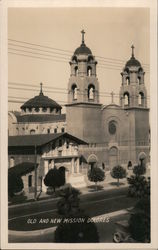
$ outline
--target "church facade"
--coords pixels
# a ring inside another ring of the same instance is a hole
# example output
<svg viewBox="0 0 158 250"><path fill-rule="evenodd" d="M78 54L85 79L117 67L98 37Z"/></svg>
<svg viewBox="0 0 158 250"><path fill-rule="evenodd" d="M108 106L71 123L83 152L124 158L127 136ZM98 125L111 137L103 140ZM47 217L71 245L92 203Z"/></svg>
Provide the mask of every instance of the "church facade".
<svg viewBox="0 0 158 250"><path fill-rule="evenodd" d="M150 163L150 142L149 109L147 106L147 93L144 78L145 73L139 61L135 58L133 45L131 58L127 62L121 73L122 79L119 96L120 102L117 106L113 101L108 105L101 104L99 99L100 95L99 88L99 82L97 76L97 62L91 50L86 46L84 38L84 31L82 31L82 41L80 47L77 48L71 58L70 65L70 76L68 84L68 102L66 105L66 114L61 114L61 106L43 94L42 87L39 95L29 100L21 106L21 113L17 113L9 112L9 136L18 135L57 133L66 132L88 143L79 147L79 154L84 156L87 168L96 165L105 169L109 169L118 164L128 166L129 162L133 165L137 164L140 160L144 160L146 163Z"/></svg>

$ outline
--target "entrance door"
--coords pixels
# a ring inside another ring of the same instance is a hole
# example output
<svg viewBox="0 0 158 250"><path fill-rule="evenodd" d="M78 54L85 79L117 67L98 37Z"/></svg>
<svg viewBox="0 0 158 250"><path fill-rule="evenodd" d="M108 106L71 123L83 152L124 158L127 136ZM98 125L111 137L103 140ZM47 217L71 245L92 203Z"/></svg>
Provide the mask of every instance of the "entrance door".
<svg viewBox="0 0 158 250"><path fill-rule="evenodd" d="M110 147L109 154L109 165L110 169L117 165L118 163L118 149L116 147L112 147L111 149Z"/></svg>

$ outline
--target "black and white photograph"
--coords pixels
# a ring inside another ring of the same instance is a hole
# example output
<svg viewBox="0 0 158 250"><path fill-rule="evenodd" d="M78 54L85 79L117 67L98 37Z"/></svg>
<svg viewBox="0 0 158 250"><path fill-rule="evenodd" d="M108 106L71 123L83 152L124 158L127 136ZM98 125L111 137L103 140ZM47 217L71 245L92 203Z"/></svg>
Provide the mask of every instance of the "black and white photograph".
<svg viewBox="0 0 158 250"><path fill-rule="evenodd" d="M55 249L61 246L68 246L76 248L79 244L94 249L110 244L115 247L142 245L149 246L154 242L154 223L152 223L155 203L153 201L155 187L151 189L157 174L157 163L154 156L157 144L152 140L156 139L155 127L157 123L153 102L157 103L156 95L153 91L157 82L152 80L157 76L154 68L155 58L151 61L154 32L152 29L151 4L138 5L140 1L133 1L133 5L119 5L119 1L110 1L111 5L95 5L77 6L74 1L72 6L62 4L58 7L54 5L41 5L25 6L12 2L7 9L7 87L6 99L8 104L6 116L7 122L6 131L7 135L6 156L7 161L4 167L6 172L6 201L7 245L10 249L17 248L24 249L29 243L31 249L46 249L48 243L48 249ZM151 1L155 6L157 1Z"/></svg>

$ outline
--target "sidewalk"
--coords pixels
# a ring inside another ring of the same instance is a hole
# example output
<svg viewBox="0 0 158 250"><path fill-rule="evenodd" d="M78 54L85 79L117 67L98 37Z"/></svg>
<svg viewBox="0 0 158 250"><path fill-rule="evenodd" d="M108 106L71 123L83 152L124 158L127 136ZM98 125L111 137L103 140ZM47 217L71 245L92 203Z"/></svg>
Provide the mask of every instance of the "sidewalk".
<svg viewBox="0 0 158 250"><path fill-rule="evenodd" d="M120 188L124 188L128 186L128 184L126 178L121 180L120 179L120 184L121 185L117 186L117 181L111 177L110 172L108 172L107 171L105 180L103 182L99 182L97 186L99 187L97 188L99 189L95 190L96 187L94 183L87 180L86 179L87 186L79 189L81 193L81 195L92 194L103 191L108 190L116 189ZM39 203L46 200L57 200L61 197L54 197L54 195L49 195L43 192L42 192L37 202L34 199L34 193L28 194L27 196L27 200L26 200L22 202L12 204L10 203L8 204L10 208L12 207L16 207L30 204L31 203L39 202L37 203Z"/></svg>

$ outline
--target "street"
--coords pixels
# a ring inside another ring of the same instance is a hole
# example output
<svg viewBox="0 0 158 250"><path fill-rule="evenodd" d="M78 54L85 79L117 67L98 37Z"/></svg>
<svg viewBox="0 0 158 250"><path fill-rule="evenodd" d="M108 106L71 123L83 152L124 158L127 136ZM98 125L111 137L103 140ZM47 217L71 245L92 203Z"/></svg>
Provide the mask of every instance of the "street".
<svg viewBox="0 0 158 250"><path fill-rule="evenodd" d="M47 200L38 202L38 201L31 204L26 204L21 206L15 207L9 207L9 230L18 231L31 231L38 230L55 227L60 222L58 221L61 217L58 213L56 208L57 200L51 200ZM80 196L80 206L85 212L89 217L92 217L112 212L119 210L128 208L134 205L136 200L132 198L127 197L127 188L121 188L117 189L110 190L104 191L106 190L83 195ZM22 240L24 242L28 242L28 240L40 242L50 242L53 240L50 237L49 233L47 233L46 238L40 237L38 236L29 238L27 237L10 236L9 238L11 242L18 242ZM109 223L97 223L97 227L101 228L101 233L105 230L108 232L112 230L113 231L115 227L114 223L117 219L117 215L116 218L111 218ZM44 241L47 239L49 241Z"/></svg>

